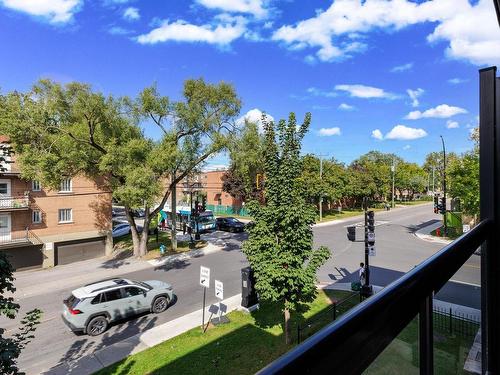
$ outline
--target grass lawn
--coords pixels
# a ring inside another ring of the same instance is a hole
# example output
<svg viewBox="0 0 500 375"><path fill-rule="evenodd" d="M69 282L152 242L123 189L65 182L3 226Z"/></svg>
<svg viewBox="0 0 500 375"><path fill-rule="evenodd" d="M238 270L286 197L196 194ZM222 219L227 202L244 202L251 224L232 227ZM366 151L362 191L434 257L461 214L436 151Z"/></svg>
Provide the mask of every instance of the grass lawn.
<svg viewBox="0 0 500 375"><path fill-rule="evenodd" d="M418 320L416 317L371 365L364 373L368 375L380 375L419 374L419 353L418 330ZM434 325L434 368L435 374L440 375L471 374L463 369L468 353L474 340L474 336L467 337L462 335L450 334L447 330ZM453 319L453 324L459 324L459 320ZM476 331L480 326L475 325Z"/></svg>
<svg viewBox="0 0 500 375"><path fill-rule="evenodd" d="M275 304L261 303L261 309L250 314L236 311L229 314L230 323L220 326L210 328L203 334L200 328L196 328L147 350L127 358L98 372L99 375L110 374L210 374L252 374L260 369L296 345L296 330L297 324L303 325L306 320L318 316L335 301L341 300L352 294L344 291L325 291L321 290L307 312L292 314L291 320L293 344L287 346L284 342L282 326L282 315L279 308Z"/></svg>
<svg viewBox="0 0 500 375"><path fill-rule="evenodd" d="M395 205L402 205L406 206L408 205L412 206L415 205L419 205L428 203L432 203L432 201L428 200L416 200L412 201L397 201L396 200Z"/></svg>
<svg viewBox="0 0 500 375"><path fill-rule="evenodd" d="M165 256L177 254L191 250L188 241L178 241L177 251L171 251L171 245L170 232L160 231L158 235L158 243L156 240L156 236L152 234L148 238L148 245L147 243L148 253L142 258L150 260L161 257L159 249L161 243L165 244L167 251L164 255ZM114 250L120 253L121 256L131 256L133 253L133 247L131 235L129 234L124 236L114 239ZM196 241L196 248L202 248L207 245L207 241Z"/></svg>
<svg viewBox="0 0 500 375"><path fill-rule="evenodd" d="M430 235L449 240L454 240L461 236L462 233L457 233L459 232L455 229L457 228L449 227L448 230L448 236L446 237L442 235L444 232L444 226L442 226L430 232ZM439 236L437 236L437 231L439 228L441 235Z"/></svg>
<svg viewBox="0 0 500 375"><path fill-rule="evenodd" d="M363 215L364 213L365 212L361 209L346 209L341 212L333 211L326 213L323 214L323 220L320 222L325 222L335 220L349 218L354 216ZM377 208L370 208L370 210L377 211L382 211L385 209ZM316 222L319 223L319 217Z"/></svg>

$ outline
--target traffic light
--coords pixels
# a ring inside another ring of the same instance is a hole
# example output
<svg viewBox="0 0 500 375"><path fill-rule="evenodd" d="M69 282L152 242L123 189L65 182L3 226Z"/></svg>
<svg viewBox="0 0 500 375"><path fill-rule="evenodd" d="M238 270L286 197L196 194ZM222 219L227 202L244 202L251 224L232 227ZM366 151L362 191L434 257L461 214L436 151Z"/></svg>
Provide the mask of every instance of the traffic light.
<svg viewBox="0 0 500 375"><path fill-rule="evenodd" d="M444 215L446 212L446 199L443 197L441 197L441 203L439 207L440 211L440 213Z"/></svg>
<svg viewBox="0 0 500 375"><path fill-rule="evenodd" d="M435 195L434 198L434 213L437 214L438 214L440 210L439 207L439 197Z"/></svg>
<svg viewBox="0 0 500 375"><path fill-rule="evenodd" d="M202 196L201 212L205 212L206 210L207 197L206 196Z"/></svg>
<svg viewBox="0 0 500 375"><path fill-rule="evenodd" d="M374 215L374 211L367 211L367 227L369 232L374 232L375 228L375 222Z"/></svg>
<svg viewBox="0 0 500 375"><path fill-rule="evenodd" d="M356 227L354 226L350 226L348 227L347 228L347 237L349 241L353 241L353 243L356 239Z"/></svg>

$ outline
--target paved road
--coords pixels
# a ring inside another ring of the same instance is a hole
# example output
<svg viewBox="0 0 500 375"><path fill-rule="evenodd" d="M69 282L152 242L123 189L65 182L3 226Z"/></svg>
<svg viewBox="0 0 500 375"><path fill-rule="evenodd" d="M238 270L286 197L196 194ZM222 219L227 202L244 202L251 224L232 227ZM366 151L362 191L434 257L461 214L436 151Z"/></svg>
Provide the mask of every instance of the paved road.
<svg viewBox="0 0 500 375"><path fill-rule="evenodd" d="M35 339L23 353L20 359L21 367L30 374L41 373L63 361L71 363L82 356L160 324L201 308L202 290L198 285L199 265L211 267L211 277L224 281L225 295L230 296L240 292L240 269L246 266L247 262L239 247L244 234L234 234L230 240L226 241L228 245L225 250L198 258L178 262L168 267L154 268L150 267L123 273L123 277L140 280L155 279L164 280L173 283L177 300L165 313L157 315L147 314L113 326L102 336L95 338L82 335L76 335L68 330L59 317L62 300L68 296L74 285L58 285L57 290L43 290L35 293L33 288L25 284L17 291L23 311L36 307L42 308L44 312L43 322L38 328ZM386 285L440 249L442 245L423 241L413 235L415 229L440 218L431 212L431 206L425 205L376 214L377 226L377 256L371 258L372 272L372 283L379 285ZM363 243L352 243L347 240L345 226L360 221L358 217L342 224L314 227L315 245L325 245L329 247L333 257L317 272L321 283L331 283L336 281L347 282L357 278L356 273L359 263L364 257ZM454 278L461 283L449 283L438 298L478 308L478 288L469 284L479 284L479 257L473 256ZM0 320L1 326L12 332L17 322ZM208 303L215 302L212 289L209 290ZM342 276L335 271L335 266L341 270ZM74 272L78 273L78 267L75 263ZM90 273L88 281L94 281ZM24 296L23 289L30 292ZM56 269L48 272L60 272ZM34 278L33 285L38 282Z"/></svg>

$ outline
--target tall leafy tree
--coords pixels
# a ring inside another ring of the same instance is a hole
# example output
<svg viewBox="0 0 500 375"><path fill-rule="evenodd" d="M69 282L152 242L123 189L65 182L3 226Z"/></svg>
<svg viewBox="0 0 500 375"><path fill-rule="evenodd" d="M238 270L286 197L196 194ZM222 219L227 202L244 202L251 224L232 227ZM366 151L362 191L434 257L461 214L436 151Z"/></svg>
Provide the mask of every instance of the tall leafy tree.
<svg viewBox="0 0 500 375"><path fill-rule="evenodd" d="M38 309L34 309L26 313L21 322L18 332L10 337L4 337L5 329L0 328L0 373L5 375L16 374L20 374L17 362L19 356L21 352L34 337L33 333L40 322L42 312ZM4 316L10 319L14 319L18 312L20 306L15 302L13 297L6 297L6 293L14 293L16 289L13 283L14 279L13 274L14 271L12 267L4 253L0 252L0 316Z"/></svg>
<svg viewBox="0 0 500 375"><path fill-rule="evenodd" d="M3 105L0 109L0 132L10 137L18 158L23 178L40 180L47 186L57 189L62 179L80 174L96 179L104 177L99 183L110 189L114 197L125 206L131 229L135 256L143 256L147 250L149 224L163 206L179 182L212 155L224 148L235 117L239 112L240 102L232 86L226 83L208 84L201 79L185 81L182 101L173 103L166 97L160 95L155 86L147 88L139 94L138 99L107 97L85 84L74 82L63 86L49 80L42 80L26 93L14 92L0 98ZM130 210L141 207L145 208L144 229L140 234ZM161 134L158 140L147 138L143 132L149 128ZM172 245L176 245L174 231Z"/></svg>
<svg viewBox="0 0 500 375"><path fill-rule="evenodd" d="M249 209L254 219L255 225L249 230L249 237L242 248L255 273L257 290L261 298L281 303L284 315L284 323L285 339L288 344L291 338L289 321L291 312L296 310L301 303L313 300L316 294L316 271L329 257L329 250L324 247L313 249L313 239L312 226L315 221L315 211L313 206L305 202L303 191L299 180L302 170L302 163L300 155L301 142L310 124L311 116L307 114L302 125L297 129L295 114L291 113L287 122L282 119L277 126L263 118L265 133L264 162L264 172L266 176L265 189L265 205L261 205L254 201L249 204Z"/></svg>

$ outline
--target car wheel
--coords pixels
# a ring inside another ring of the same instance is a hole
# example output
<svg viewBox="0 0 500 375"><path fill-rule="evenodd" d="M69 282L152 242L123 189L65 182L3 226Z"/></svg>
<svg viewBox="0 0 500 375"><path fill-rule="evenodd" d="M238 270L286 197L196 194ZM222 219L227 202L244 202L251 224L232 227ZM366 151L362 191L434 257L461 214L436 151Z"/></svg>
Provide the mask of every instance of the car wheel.
<svg viewBox="0 0 500 375"><path fill-rule="evenodd" d="M169 299L168 298L164 296L159 296L161 297L158 297L153 301L152 310L153 313L160 313L164 312L167 308L169 303Z"/></svg>
<svg viewBox="0 0 500 375"><path fill-rule="evenodd" d="M99 316L92 318L88 324L87 323L86 331L88 335L93 336L97 336L101 334L106 331L108 324L108 323L107 319L103 316Z"/></svg>

